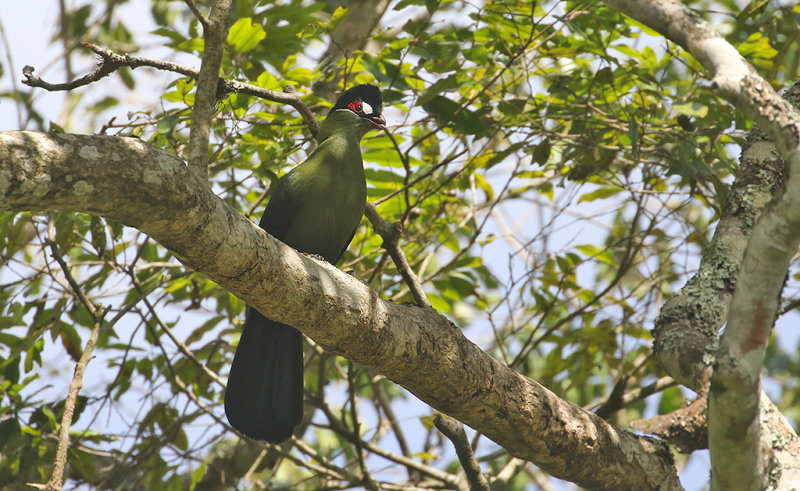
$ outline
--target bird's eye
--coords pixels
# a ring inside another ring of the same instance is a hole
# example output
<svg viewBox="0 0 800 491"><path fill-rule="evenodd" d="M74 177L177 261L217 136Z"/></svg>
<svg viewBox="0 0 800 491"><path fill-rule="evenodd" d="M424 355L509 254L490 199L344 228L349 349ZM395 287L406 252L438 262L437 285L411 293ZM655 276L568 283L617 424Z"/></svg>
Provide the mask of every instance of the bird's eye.
<svg viewBox="0 0 800 491"><path fill-rule="evenodd" d="M358 114L362 113L363 111L363 106L361 102L359 101L354 101L356 102L351 102L348 106L351 110Z"/></svg>

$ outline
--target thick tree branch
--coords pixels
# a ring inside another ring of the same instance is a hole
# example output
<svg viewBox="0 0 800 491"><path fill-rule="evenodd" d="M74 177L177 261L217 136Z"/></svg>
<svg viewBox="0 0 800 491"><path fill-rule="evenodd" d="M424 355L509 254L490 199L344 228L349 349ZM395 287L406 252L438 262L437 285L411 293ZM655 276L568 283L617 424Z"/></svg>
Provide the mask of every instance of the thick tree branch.
<svg viewBox="0 0 800 491"><path fill-rule="evenodd" d="M689 454L695 450L708 448L707 407L707 393L702 393L688 405L670 413L632 422L630 427L648 434L655 434L675 446L678 451ZM761 398L761 407L763 438L773 449L773 458L781 461L779 467L781 473L787 475L781 482L788 483L800 482L800 475L798 471L798 459L800 459L800 440L782 414L762 391Z"/></svg>
<svg viewBox="0 0 800 491"><path fill-rule="evenodd" d="M534 381L519 374L484 353L447 320L432 309L394 304L381 299L362 282L326 263L302 255L269 236L216 196L202 179L189 173L185 165L174 156L133 138L3 131L0 135L0 211L45 210L77 211L107 216L143 231L174 253L187 266L201 272L248 303L278 321L295 326L325 348L383 374L435 408L470 425L518 457L532 462L551 474L590 488L681 489L668 448L651 438L616 429L603 420L558 397Z"/></svg>
<svg viewBox="0 0 800 491"><path fill-rule="evenodd" d="M762 363L766 344L780 304L780 295L791 260L800 244L800 162L792 162L783 194L763 214L755 226L746 250L740 273L739 285L734 294L726 328L721 338L709 395L709 435L712 464L718 463L726 470L732 465L736 472L715 473L712 477L712 488L725 489L744 483L749 490L763 485L769 463L769 455L764 453L759 417Z"/></svg>
<svg viewBox="0 0 800 491"><path fill-rule="evenodd" d="M630 426L637 430L650 434L655 434L669 442L681 453L689 454L696 450L708 448L708 435L706 422L707 400L707 393L702 393L687 405L669 413L656 416L652 418L632 422Z"/></svg>
<svg viewBox="0 0 800 491"><path fill-rule="evenodd" d="M727 328L721 338L709 394L709 446L713 468L725 470L712 474L712 489L756 489L766 487L767 467L774 463L771 446L764 442L759 420L761 387L760 373L765 345L779 307L780 294L790 261L800 244L800 112L777 94L749 63L707 23L683 5L673 0L652 1L636 0L608 0L609 4L661 33L687 50L711 73L713 86L748 117L754 119L775 145L784 158L789 170L784 189L762 214L753 228L744 256L727 320ZM771 472L769 487L784 479L782 471L778 476Z"/></svg>
<svg viewBox="0 0 800 491"><path fill-rule="evenodd" d="M754 132L762 135L751 134L743 151L740 165L724 206L713 237L703 253L698 271L677 294L669 298L663 306L654 326L655 351L662 367L683 384L696 390L703 390L710 380L718 333L728 318L728 311L737 281L738 273L752 229L760 213L783 184L785 169L784 162L776 153L773 145L764 139L762 132Z"/></svg>

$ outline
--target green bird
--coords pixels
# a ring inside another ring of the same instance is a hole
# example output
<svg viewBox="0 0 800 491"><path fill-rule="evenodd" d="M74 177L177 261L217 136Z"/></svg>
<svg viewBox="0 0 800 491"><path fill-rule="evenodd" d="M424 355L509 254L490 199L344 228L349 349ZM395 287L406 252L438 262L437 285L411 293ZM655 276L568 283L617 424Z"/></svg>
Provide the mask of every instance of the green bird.
<svg viewBox="0 0 800 491"><path fill-rule="evenodd" d="M384 128L385 121L382 115L382 98L380 90L375 85L363 84L352 87L341 96L320 126L317 138L319 144L307 159L280 179L258 225L268 233L298 251L321 256L334 265L338 261L350 243L361 220L366 203L366 184L360 145L361 138L371 130ZM303 357L301 333L292 327L271 320L249 306L245 322L229 375L225 396L225 412L230 424L249 438L277 443L287 440L301 421L303 413Z"/></svg>

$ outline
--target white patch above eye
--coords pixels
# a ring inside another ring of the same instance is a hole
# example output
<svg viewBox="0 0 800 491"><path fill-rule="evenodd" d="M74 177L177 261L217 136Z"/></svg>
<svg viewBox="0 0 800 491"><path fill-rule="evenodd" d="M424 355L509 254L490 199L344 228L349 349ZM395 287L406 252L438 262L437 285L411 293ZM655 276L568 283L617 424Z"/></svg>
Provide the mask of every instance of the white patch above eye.
<svg viewBox="0 0 800 491"><path fill-rule="evenodd" d="M364 114L369 115L373 113L373 109L368 103L364 102L362 102L362 109Z"/></svg>

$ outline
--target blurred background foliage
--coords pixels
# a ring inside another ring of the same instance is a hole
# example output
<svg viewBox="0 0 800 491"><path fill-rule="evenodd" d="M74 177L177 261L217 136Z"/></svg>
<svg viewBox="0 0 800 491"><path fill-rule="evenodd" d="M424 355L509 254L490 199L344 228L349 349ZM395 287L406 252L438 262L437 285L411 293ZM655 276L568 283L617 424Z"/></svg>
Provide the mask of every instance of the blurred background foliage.
<svg viewBox="0 0 800 491"><path fill-rule="evenodd" d="M749 122L714 94L696 61L645 27L596 2L435 1L332 2L236 0L222 70L223 76L278 91L291 84L321 119L339 91L356 83L375 83L383 89L389 131L371 134L363 143L370 200L384 218L404 224L402 246L433 304L492 355L578 405L596 409L616 387L629 392L665 379L651 355L650 328L666 295L677 290L692 273L723 206ZM306 416L302 439L278 448L240 439L224 423L221 386L213 375L226 376L243 320L244 304L200 274L187 270L166 250L137 231L104 218L72 213L0 214L0 488L48 480L68 381L95 321L65 279L70 274L93 303L109 308L77 408L67 469L69 485L105 489L339 489L362 486L365 474L393 489L442 486L432 468L459 473L451 445L431 425L432 410L389 381L309 344L306 351ZM36 103L42 92L18 84L19 64L44 65L48 60L13 60L9 54L0 61L3 76L17 81L0 95L2 106L18 120L12 129L88 132L137 137L184 156L195 83L174 73L124 69L95 84L68 93L58 109ZM59 60L42 76L52 82L75 79L92 69L92 57L78 42L89 41L117 52L173 60L197 67L203 52L202 29L184 2L165 0L56 1L48 17ZM239 93L220 100L212 134L210 185L229 204L256 220L270 194L271 184L306 156L315 143L301 117L292 108ZM777 89L799 79L800 7L774 2L692 2ZM409 303L413 298L365 219L340 267L369 283L383 298ZM549 485L534 465L517 463L497 445L470 431L483 470L509 490ZM792 422L798 417L797 346L771 342L767 364L778 403ZM608 417L616 425L678 409L689 393L670 385L647 398L635 398ZM367 35L348 40L347 31L366 28Z"/></svg>

